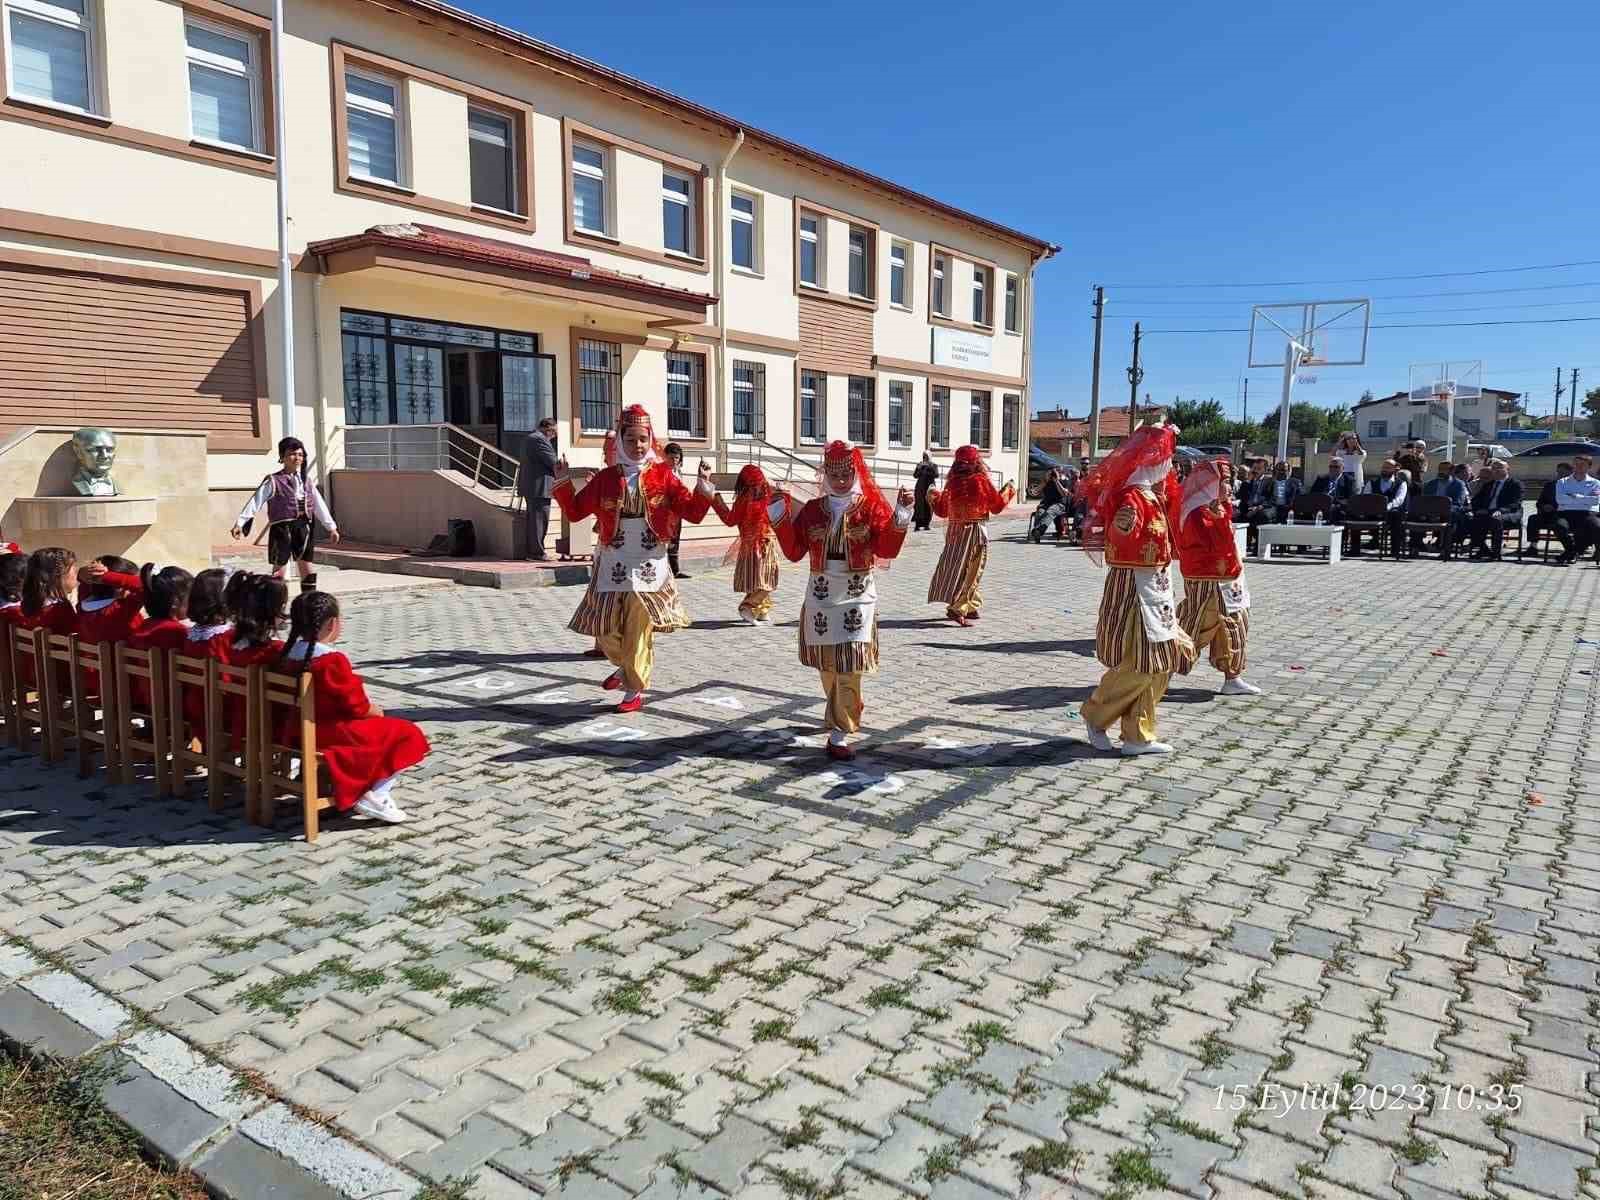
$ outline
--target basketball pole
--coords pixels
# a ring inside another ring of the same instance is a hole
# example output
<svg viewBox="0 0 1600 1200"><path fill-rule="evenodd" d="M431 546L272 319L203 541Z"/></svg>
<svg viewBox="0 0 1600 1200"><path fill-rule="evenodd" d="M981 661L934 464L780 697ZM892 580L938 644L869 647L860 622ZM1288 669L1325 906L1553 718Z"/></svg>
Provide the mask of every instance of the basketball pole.
<svg viewBox="0 0 1600 1200"><path fill-rule="evenodd" d="M1295 373L1298 366L1301 350L1300 346L1292 337L1286 344L1283 378L1281 394L1277 457L1279 461L1287 461L1290 422L1290 409Z"/></svg>

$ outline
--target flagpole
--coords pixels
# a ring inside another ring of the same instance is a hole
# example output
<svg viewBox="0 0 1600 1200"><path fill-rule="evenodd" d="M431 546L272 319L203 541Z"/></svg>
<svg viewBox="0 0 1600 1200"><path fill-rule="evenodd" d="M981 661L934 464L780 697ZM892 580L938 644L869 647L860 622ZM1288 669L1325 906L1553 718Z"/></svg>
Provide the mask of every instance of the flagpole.
<svg viewBox="0 0 1600 1200"><path fill-rule="evenodd" d="M290 253L288 239L285 99L283 46L284 0L274 0L271 35L274 111L274 149L276 158L278 262L278 291L281 327L281 410L282 436L292 436L295 431L295 367L293 297Z"/></svg>

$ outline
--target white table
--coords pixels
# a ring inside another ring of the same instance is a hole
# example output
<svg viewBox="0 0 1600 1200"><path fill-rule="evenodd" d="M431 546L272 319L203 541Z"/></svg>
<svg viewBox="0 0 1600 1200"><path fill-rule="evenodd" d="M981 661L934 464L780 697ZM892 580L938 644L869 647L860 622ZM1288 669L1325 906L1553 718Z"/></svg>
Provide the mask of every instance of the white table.
<svg viewBox="0 0 1600 1200"><path fill-rule="evenodd" d="M1248 523L1234 523L1233 530L1237 549L1237 553L1241 560L1247 556L1248 528Z"/></svg>
<svg viewBox="0 0 1600 1200"><path fill-rule="evenodd" d="M1329 565L1340 563L1343 526L1326 524L1319 526L1309 523L1291 524L1263 524L1257 528L1258 559L1263 562L1271 561L1271 547L1275 545L1327 547Z"/></svg>

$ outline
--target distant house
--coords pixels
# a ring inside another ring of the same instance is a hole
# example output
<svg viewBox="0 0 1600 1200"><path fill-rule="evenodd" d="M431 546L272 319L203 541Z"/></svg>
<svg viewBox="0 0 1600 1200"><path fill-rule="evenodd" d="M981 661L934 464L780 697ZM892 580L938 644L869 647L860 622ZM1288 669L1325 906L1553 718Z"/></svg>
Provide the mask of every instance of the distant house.
<svg viewBox="0 0 1600 1200"><path fill-rule="evenodd" d="M1444 404L1434 401L1412 401L1406 391L1399 391L1390 395L1359 402L1351 409L1355 430L1370 450L1420 438L1432 445L1446 441L1449 414ZM1482 396L1458 399L1455 406L1457 440L1494 441L1501 410L1512 412L1522 393L1484 387Z"/></svg>
<svg viewBox="0 0 1600 1200"><path fill-rule="evenodd" d="M1070 417L1063 408L1036 413L1030 422L1031 444L1054 458L1072 463L1089 455L1090 422L1088 416ZM1100 414L1100 442L1102 451L1114 449L1128 436L1130 427L1129 406L1102 407ZM1164 406L1139 406L1138 419L1147 423L1163 421L1167 415Z"/></svg>

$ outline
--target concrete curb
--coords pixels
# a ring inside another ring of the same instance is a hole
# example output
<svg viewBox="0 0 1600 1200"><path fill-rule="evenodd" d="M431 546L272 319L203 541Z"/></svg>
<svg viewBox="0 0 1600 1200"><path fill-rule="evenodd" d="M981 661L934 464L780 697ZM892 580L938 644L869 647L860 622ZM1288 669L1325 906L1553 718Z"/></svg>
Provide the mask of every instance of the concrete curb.
<svg viewBox="0 0 1600 1200"><path fill-rule="evenodd" d="M425 1187L422 1180L298 1115L282 1103L254 1093L240 1074L207 1059L174 1034L140 1025L132 1011L67 971L56 969L16 944L0 945L0 1041L25 1053L68 1061L105 1055L109 1066L101 1092L101 1101L162 1159L193 1171L215 1195L235 1200L281 1197L296 1200L409 1200Z"/></svg>

